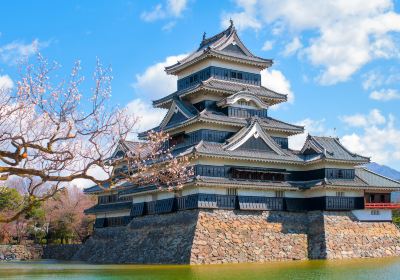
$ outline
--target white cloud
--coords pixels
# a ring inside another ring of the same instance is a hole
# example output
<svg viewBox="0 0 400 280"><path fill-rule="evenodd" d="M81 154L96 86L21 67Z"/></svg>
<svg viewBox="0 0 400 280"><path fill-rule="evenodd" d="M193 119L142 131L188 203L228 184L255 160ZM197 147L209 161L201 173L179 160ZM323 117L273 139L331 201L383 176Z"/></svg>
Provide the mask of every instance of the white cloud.
<svg viewBox="0 0 400 280"><path fill-rule="evenodd" d="M88 174L94 177L99 180L104 180L108 178L108 174L105 172L99 167L94 167L88 171ZM94 184L91 180L85 179L76 179L71 182L71 183L77 186L78 188L83 189L93 186Z"/></svg>
<svg viewBox="0 0 400 280"><path fill-rule="evenodd" d="M181 16L182 13L185 9L187 5L187 1L185 0L168 0L168 5L169 9L174 16L177 17Z"/></svg>
<svg viewBox="0 0 400 280"><path fill-rule="evenodd" d="M36 38L31 44L25 44L21 42L15 41L5 45L0 46L0 60L5 63L12 65L17 64L20 60L25 59L33 55L38 52L40 48L47 47L50 43L49 41L45 42L41 42Z"/></svg>
<svg viewBox="0 0 400 280"><path fill-rule="evenodd" d="M377 123L372 120L368 125L363 126L361 133L355 133L344 135L341 139L342 144L353 152L366 156L370 156L372 161L375 161L381 164L388 164L395 168L400 168L400 147L399 143L400 135L400 129L395 126L395 118L391 115L385 118L387 121L383 122L381 121Z"/></svg>
<svg viewBox="0 0 400 280"><path fill-rule="evenodd" d="M166 110L163 109L153 108L151 102L147 101L143 101L143 100L139 98L133 100L129 103L128 103L126 107L129 114L133 114L135 117L139 117L139 122L137 128L139 132L148 130L155 127L160 124L162 120L166 113Z"/></svg>
<svg viewBox="0 0 400 280"><path fill-rule="evenodd" d="M261 77L262 85L270 89L279 93L286 94L288 95L288 102L293 104L294 100L294 95L291 89L291 86L289 80L285 77L281 71L277 70L272 70L266 69L261 71Z"/></svg>
<svg viewBox="0 0 400 280"><path fill-rule="evenodd" d="M305 142L306 138L308 134L312 135L317 136L323 135L329 133L325 126L325 119L317 120L313 120L309 118L300 121L295 124L297 125L301 125L305 127L304 133L296 135L289 137L289 147L292 149L296 150L300 150L303 146Z"/></svg>
<svg viewBox="0 0 400 280"><path fill-rule="evenodd" d="M146 11L142 12L141 17L142 20L149 22L151 22L162 19L174 17L180 17L187 6L187 0L168 0L165 6L162 4L158 4L150 11Z"/></svg>
<svg viewBox="0 0 400 280"><path fill-rule="evenodd" d="M0 90L8 90L13 88L14 86L14 84L11 78L7 75L2 75L4 76L0 76Z"/></svg>
<svg viewBox="0 0 400 280"><path fill-rule="evenodd" d="M375 100L386 101L397 99L400 99L400 93L398 90L392 89L381 89L383 90L378 90L374 91L370 94L370 98Z"/></svg>
<svg viewBox="0 0 400 280"><path fill-rule="evenodd" d="M238 28L251 28L257 31L270 23L273 27L277 22L281 26L279 34L288 34L282 32L283 28L290 30L290 34L298 34L307 31L310 37L302 53L314 66L320 67L322 71L318 79L321 84L333 84L347 80L362 67L373 59L399 57L399 49L394 40L392 32L400 32L400 14L395 12L393 2L389 0L372 0L368 1L358 0L349 1L345 0L316 1L312 0L293 1L289 0L257 0L249 1L237 0L236 5L243 11L232 13L224 13L224 18L231 16L235 19L235 14L248 21L239 24Z"/></svg>
<svg viewBox="0 0 400 280"><path fill-rule="evenodd" d="M172 30L175 26L176 25L176 21L171 21L169 22L162 27L163 32L164 31L168 31L168 32Z"/></svg>
<svg viewBox="0 0 400 280"><path fill-rule="evenodd" d="M298 50L302 48L303 46L299 38L297 37L295 37L291 42L286 45L284 50L283 53L285 56L289 56L295 54Z"/></svg>
<svg viewBox="0 0 400 280"><path fill-rule="evenodd" d="M146 12L147 11L142 12L141 17L141 19L145 21L150 22L160 19L162 19L166 17L166 13L163 8L163 5L161 4L157 4L152 11Z"/></svg>
<svg viewBox="0 0 400 280"><path fill-rule="evenodd" d="M366 73L362 75L363 81L362 85L364 90L368 90L375 89L385 86L391 86L396 85L400 83L400 75L398 74L400 70L398 67L391 67L388 69L384 69L384 71L380 70L382 69L377 69L371 70Z"/></svg>
<svg viewBox="0 0 400 280"><path fill-rule="evenodd" d="M257 2L257 0L237 0L236 2L239 7L243 9L243 12L233 13L229 13L223 12L221 20L221 26L224 28L230 25L229 19L232 19L235 23L235 27L240 30L244 30L248 28L258 30L262 28L262 25L256 17L255 5Z"/></svg>
<svg viewBox="0 0 400 280"><path fill-rule="evenodd" d="M177 80L177 76L168 75L165 73L164 68L171 65L175 64L179 60L183 59L187 54L180 54L182 55L172 56L168 57L162 62L157 63L148 67L143 73L136 75L136 80L133 86L138 94L144 98L150 98L155 99L160 98L175 91L177 86L176 84Z"/></svg>
<svg viewBox="0 0 400 280"><path fill-rule="evenodd" d="M386 119L381 113L378 109L372 109L368 115L361 114L357 114L346 116L341 116L340 119L349 126L356 127L365 127L384 124L386 121Z"/></svg>
<svg viewBox="0 0 400 280"><path fill-rule="evenodd" d="M363 75L364 81L362 82L362 86L364 90L367 90L375 88L383 85L385 77L378 71L369 71L369 72Z"/></svg>
<svg viewBox="0 0 400 280"><path fill-rule="evenodd" d="M265 41L265 42L262 48L263 51L267 51L272 50L273 46L273 41Z"/></svg>

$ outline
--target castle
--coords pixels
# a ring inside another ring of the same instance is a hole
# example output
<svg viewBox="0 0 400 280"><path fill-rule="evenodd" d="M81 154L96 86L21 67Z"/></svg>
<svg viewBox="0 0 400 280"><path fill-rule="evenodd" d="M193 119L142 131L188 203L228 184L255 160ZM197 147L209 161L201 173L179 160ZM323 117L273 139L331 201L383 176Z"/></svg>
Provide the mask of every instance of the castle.
<svg viewBox="0 0 400 280"><path fill-rule="evenodd" d="M157 238L165 241L161 236L168 227L172 232L182 230L178 234L192 236L185 248L185 260L178 259L176 251L169 259L150 255L138 259L126 256L126 261L113 258L115 262L176 263L211 263L335 257L347 257L342 249L330 248L341 244L331 244L327 233L329 226L333 229L341 223L347 223L347 227L356 227L354 235L371 235L368 247L362 240L359 253L355 248L350 256L374 256L366 252L382 241L376 240L376 228L384 227L394 235L377 256L398 255L400 251L398 241L399 233L391 222L391 211L400 206L391 202L391 192L400 190L400 183L367 170L362 165L369 162L369 158L353 153L344 147L336 137L308 136L301 150L292 150L288 145L288 137L305 132L303 127L272 118L269 108L277 104L287 101L287 96L269 89L261 85L261 71L272 66L272 60L258 57L248 50L239 37L232 22L227 29L209 38L203 38L198 49L179 62L164 69L167 73L178 77L176 91L158 100L153 101L154 107L168 109L163 121L152 130L168 132L170 136L169 144L175 156L196 155L192 163L195 175L178 191L161 191L155 186L133 186L126 183L107 192L97 186L86 189L85 193L98 196L98 204L84 212L96 215L95 235L103 236L108 228L112 233L144 229L150 241L138 238L131 254L143 254L134 250L154 251ZM230 243L248 243L247 248L232 247L227 251L217 251L226 243L213 244L220 233ZM137 152L138 142L125 141L115 150L114 157L126 152ZM248 249L252 251L260 249L256 257L248 255L233 259L232 254L240 254ZM288 242L289 251L272 242ZM243 228L249 228L249 236L241 234ZM174 242L168 250L175 251L177 246ZM273 241L259 241L274 235ZM169 228L174 223L181 228L175 229ZM145 138L147 131L138 136ZM347 242L345 238L334 242ZM179 260L173 262L173 256Z"/></svg>

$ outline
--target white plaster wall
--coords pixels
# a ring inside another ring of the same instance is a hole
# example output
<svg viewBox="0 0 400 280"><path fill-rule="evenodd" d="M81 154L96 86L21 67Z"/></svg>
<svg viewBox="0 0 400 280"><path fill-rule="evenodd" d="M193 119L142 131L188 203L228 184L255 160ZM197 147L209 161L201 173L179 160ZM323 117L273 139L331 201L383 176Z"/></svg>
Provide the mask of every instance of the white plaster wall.
<svg viewBox="0 0 400 280"><path fill-rule="evenodd" d="M218 194L225 195L227 194L226 189L227 188L210 187L198 187L199 193L212 194Z"/></svg>
<svg viewBox="0 0 400 280"><path fill-rule="evenodd" d="M369 209L364 209L360 210L352 210L352 212L356 217L359 221L391 221L392 219L392 211L387 209L380 209L382 210L376 209L379 211L379 215L371 215L372 211L377 211L374 209L375 210Z"/></svg>
<svg viewBox="0 0 400 280"><path fill-rule="evenodd" d="M96 214L96 218L101 218L114 217L129 216L130 214L130 210L123 210L125 211L121 211L109 213L100 213Z"/></svg>
<svg viewBox="0 0 400 280"><path fill-rule="evenodd" d="M285 195L283 196L290 198L304 198L305 196L305 192L303 191L285 191Z"/></svg>
<svg viewBox="0 0 400 280"><path fill-rule="evenodd" d="M185 187L182 191L182 196L185 196L199 193L199 189L198 188L190 187L192 188L187 188Z"/></svg>
<svg viewBox="0 0 400 280"><path fill-rule="evenodd" d="M256 196L271 197L275 197L275 192L273 191L260 190L248 189L238 189L238 195L243 196Z"/></svg>
<svg viewBox="0 0 400 280"><path fill-rule="evenodd" d="M327 190L326 193L327 196L336 196L336 192L340 192L340 191L344 192L344 196L347 197L364 197L364 193L361 189L361 191L345 190L347 191L343 190L337 189L339 190Z"/></svg>
<svg viewBox="0 0 400 280"><path fill-rule="evenodd" d="M336 192L339 191L343 191L344 193L344 197L362 197L364 196L363 191L359 191L341 190L340 189L336 190L316 189L310 189L312 190L300 191L286 191L285 193L285 197L298 198L310 198L314 197L331 196L336 196Z"/></svg>
<svg viewBox="0 0 400 280"><path fill-rule="evenodd" d="M134 196L133 199L133 203L139 203L152 201L152 195L141 195L139 196Z"/></svg>
<svg viewBox="0 0 400 280"><path fill-rule="evenodd" d="M175 197L175 194L172 192L164 191L157 194L157 200L166 199Z"/></svg>

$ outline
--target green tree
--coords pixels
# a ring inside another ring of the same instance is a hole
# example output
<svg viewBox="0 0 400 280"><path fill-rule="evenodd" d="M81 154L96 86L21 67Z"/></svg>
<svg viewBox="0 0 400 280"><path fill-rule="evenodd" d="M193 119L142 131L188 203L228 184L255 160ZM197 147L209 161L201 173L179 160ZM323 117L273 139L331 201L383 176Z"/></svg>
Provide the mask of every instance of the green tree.
<svg viewBox="0 0 400 280"><path fill-rule="evenodd" d="M0 211L2 212L8 210L16 210L23 206L23 197L16 189L3 186L1 187L0 188Z"/></svg>

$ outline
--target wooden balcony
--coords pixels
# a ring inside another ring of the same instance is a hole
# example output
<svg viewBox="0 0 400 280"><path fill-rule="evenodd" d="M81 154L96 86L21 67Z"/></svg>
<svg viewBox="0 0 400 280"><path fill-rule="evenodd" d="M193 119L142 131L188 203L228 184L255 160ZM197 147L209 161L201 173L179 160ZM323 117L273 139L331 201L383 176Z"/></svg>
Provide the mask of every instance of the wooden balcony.
<svg viewBox="0 0 400 280"><path fill-rule="evenodd" d="M368 209L400 209L400 203L395 203L387 202L385 203L365 203L365 208Z"/></svg>

